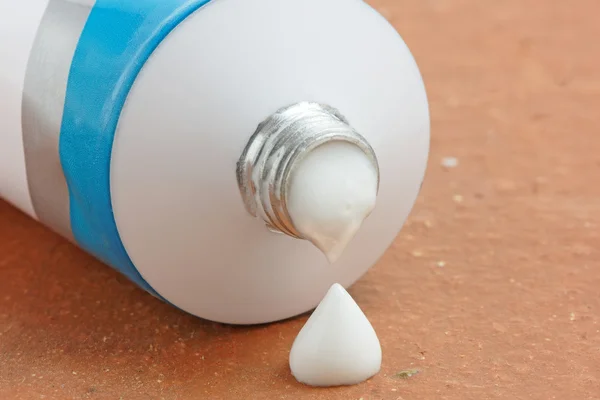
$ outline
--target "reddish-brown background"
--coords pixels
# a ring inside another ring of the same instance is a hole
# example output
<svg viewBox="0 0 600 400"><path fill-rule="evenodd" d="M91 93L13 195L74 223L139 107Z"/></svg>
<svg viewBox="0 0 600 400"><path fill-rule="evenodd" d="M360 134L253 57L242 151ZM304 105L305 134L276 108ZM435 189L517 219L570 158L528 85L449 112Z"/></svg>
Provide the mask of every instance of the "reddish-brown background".
<svg viewBox="0 0 600 400"><path fill-rule="evenodd" d="M292 342L306 317L266 326L244 328L225 326L192 318L150 297L109 269L0 201L0 399L362 399L600 399L600 257L598 251L600 215L600 20L600 3L596 0L552 1L530 0L372 0L373 4L394 23L413 51L426 81L431 103L433 148L425 187L407 225L386 255L351 291L380 335L384 357L381 374L366 383L349 388L311 389L296 383L288 371L287 357ZM456 156L460 167L446 171L439 165L443 156ZM405 380L392 377L397 371L418 367L422 373Z"/></svg>

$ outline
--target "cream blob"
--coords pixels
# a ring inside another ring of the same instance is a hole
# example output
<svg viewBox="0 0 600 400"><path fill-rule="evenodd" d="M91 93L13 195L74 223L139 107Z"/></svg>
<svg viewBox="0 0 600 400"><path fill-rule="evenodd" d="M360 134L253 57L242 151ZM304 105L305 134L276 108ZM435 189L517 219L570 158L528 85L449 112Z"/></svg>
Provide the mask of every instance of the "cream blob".
<svg viewBox="0 0 600 400"><path fill-rule="evenodd" d="M378 173L376 167L371 160L359 147L347 142L333 141L322 145L313 150L295 166L291 176L287 198L287 210L297 231L306 239L310 241L325 254L330 263L334 263L341 255L349 243L356 234L364 221L374 209L376 202L378 182Z"/></svg>
<svg viewBox="0 0 600 400"><path fill-rule="evenodd" d="M290 354L290 366L292 374L298 381L311 386L331 386L352 385L365 381L379 372L381 366L382 354L380 343L374 329L358 305L341 285L334 284L301 330L294 342Z"/></svg>

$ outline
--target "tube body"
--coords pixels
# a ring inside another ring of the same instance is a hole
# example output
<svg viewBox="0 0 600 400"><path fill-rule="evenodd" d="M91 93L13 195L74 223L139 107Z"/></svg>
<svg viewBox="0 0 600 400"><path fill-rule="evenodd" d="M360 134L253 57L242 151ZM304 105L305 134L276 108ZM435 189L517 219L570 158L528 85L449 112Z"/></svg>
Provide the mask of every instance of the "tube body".
<svg viewBox="0 0 600 400"><path fill-rule="evenodd" d="M315 307L331 284L338 282L347 287L364 274L391 244L411 210L423 180L429 148L429 115L425 89L413 56L392 26L362 0L31 0L27 2L0 0L0 196L122 273L150 293L194 315L219 322L249 324L275 321L299 314ZM370 144L379 158L380 182L377 206L339 261L332 266L310 243L270 231L246 211L236 182L236 163L259 123L281 108L304 100L334 106Z"/></svg>

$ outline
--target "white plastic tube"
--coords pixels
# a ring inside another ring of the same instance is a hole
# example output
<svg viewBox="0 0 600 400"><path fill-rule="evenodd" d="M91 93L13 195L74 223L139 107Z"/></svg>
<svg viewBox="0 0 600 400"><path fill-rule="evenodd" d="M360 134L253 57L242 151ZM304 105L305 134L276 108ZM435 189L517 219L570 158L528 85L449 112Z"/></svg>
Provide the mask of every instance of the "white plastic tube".
<svg viewBox="0 0 600 400"><path fill-rule="evenodd" d="M349 286L372 266L395 238L410 211L423 180L429 148L429 114L424 85L412 55L393 27L362 0L95 0L32 0L25 2L0 0L0 196L128 276L144 289L186 311L209 320L238 324L262 323L287 318L314 308L333 282ZM292 234L276 234L246 208L235 170L259 125L283 108L308 102L334 108L351 131L358 133L376 156L380 180L376 206L338 261L331 266L318 248Z"/></svg>

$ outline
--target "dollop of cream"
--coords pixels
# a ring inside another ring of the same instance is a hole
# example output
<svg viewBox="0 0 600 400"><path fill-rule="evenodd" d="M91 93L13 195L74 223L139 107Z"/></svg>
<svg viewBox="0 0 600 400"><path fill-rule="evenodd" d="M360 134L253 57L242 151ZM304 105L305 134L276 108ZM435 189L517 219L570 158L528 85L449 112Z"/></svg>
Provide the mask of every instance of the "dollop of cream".
<svg viewBox="0 0 600 400"><path fill-rule="evenodd" d="M358 305L341 285L334 284L298 334L291 349L289 362L292 374L298 381L311 386L318 386L322 387L331 386L352 385L365 381L378 373L381 367L382 355L380 343L374 329Z"/></svg>
<svg viewBox="0 0 600 400"><path fill-rule="evenodd" d="M317 147L308 154L295 166L290 178L287 200L287 209L294 226L303 237L311 242L325 254L330 263L334 263L342 254L344 250L356 234L364 221L375 207L377 194L378 176L377 170L372 162L360 148L350 143L341 141L333 141Z"/></svg>

